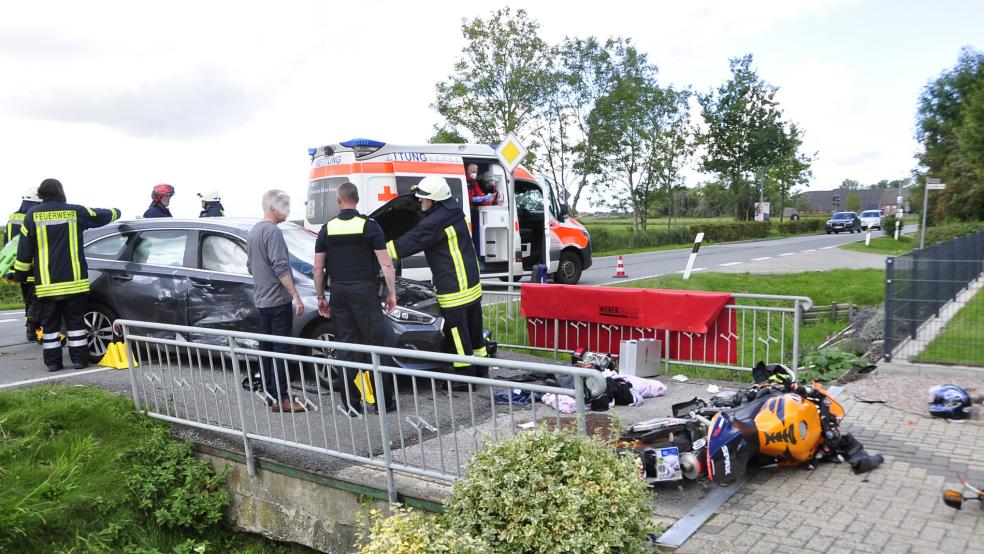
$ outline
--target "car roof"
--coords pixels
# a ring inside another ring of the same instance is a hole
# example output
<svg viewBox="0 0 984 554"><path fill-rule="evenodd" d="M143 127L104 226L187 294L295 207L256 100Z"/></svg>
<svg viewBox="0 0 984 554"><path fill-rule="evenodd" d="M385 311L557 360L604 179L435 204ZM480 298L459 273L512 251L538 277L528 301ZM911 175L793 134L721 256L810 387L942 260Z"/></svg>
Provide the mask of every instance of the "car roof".
<svg viewBox="0 0 984 554"><path fill-rule="evenodd" d="M191 229L233 232L244 237L248 234L252 227L262 220L258 218L224 217L215 217L213 218L141 218L116 221L104 226L86 231L87 238L106 235L115 233L159 229ZM291 228L302 228L291 222L283 222L279 226L286 229Z"/></svg>
<svg viewBox="0 0 984 554"><path fill-rule="evenodd" d="M845 211L841 212L837 212L833 215L849 214L852 215L856 215L855 212Z"/></svg>

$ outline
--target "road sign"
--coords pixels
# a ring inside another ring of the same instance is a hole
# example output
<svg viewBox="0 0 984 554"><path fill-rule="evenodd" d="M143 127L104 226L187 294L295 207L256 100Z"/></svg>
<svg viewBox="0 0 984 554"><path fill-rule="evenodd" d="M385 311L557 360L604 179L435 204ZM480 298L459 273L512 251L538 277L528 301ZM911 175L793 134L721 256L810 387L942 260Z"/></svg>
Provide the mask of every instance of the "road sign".
<svg viewBox="0 0 984 554"><path fill-rule="evenodd" d="M945 184L943 183L927 183L926 187L927 187L928 190L944 190L945 188Z"/></svg>
<svg viewBox="0 0 984 554"><path fill-rule="evenodd" d="M517 166L524 160L528 152L527 148L511 133L509 133L495 151L499 160L505 167L510 174L514 171Z"/></svg>

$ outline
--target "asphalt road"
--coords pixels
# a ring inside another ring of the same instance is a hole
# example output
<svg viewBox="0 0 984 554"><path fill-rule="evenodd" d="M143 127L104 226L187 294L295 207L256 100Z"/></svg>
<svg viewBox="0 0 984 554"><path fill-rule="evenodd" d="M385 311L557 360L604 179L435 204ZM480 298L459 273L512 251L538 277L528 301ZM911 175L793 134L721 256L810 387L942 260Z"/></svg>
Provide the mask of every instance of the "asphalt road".
<svg viewBox="0 0 984 554"><path fill-rule="evenodd" d="M865 254L836 248L842 244L864 240L864 234L840 233L842 234L797 236L786 238L701 246L694 267L694 271L769 273L847 268L884 267L884 255ZM687 248L623 255L623 261L629 279L640 279L683 272L692 249ZM580 285L599 285L626 281L613 278L616 270L617 256L595 257L592 267L583 272ZM916 226L907 226L902 232L908 234L915 231ZM883 236L882 231L873 231L872 239Z"/></svg>

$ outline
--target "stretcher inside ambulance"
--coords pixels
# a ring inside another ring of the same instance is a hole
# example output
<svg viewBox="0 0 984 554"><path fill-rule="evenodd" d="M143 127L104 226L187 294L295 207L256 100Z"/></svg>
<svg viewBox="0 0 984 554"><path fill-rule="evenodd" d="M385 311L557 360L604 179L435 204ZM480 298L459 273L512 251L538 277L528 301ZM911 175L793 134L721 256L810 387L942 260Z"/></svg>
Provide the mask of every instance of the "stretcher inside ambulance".
<svg viewBox="0 0 984 554"><path fill-rule="evenodd" d="M354 140L308 149L311 160L306 207L305 226L315 232L338 213L337 190L343 182L353 182L360 190L359 211L370 215L380 224L388 240L395 239L413 227L423 214L410 188L428 175L439 175L448 181L454 198L461 206L472 233L483 276L508 279L530 274L536 264L543 264L556 283L577 284L583 270L592 264L590 238L586 228L570 216L549 180L536 177L520 166L509 176L498 160L493 146L473 144L392 145L365 139ZM425 280L430 276L423 254L400 260L399 272L406 277ZM478 167L477 180L486 198L474 204L465 171L471 163Z"/></svg>

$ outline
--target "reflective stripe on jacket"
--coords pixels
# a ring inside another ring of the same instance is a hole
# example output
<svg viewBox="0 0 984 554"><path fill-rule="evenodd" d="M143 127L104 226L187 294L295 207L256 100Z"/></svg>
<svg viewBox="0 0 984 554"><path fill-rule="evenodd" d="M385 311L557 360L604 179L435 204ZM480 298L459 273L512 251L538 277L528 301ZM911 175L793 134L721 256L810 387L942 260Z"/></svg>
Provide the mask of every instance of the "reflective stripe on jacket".
<svg viewBox="0 0 984 554"><path fill-rule="evenodd" d="M404 258L423 251L431 270L439 304L443 308L456 308L480 301L482 293L478 263L473 244L461 207L454 199L435 203L416 226L401 237L387 243L387 251L393 259Z"/></svg>
<svg viewBox="0 0 984 554"><path fill-rule="evenodd" d="M36 296L40 298L84 293L89 290L87 266L82 246L83 230L101 226L119 218L120 212L115 209L93 209L51 200L41 203L27 212L23 223L14 270L21 274L32 272L36 282Z"/></svg>

